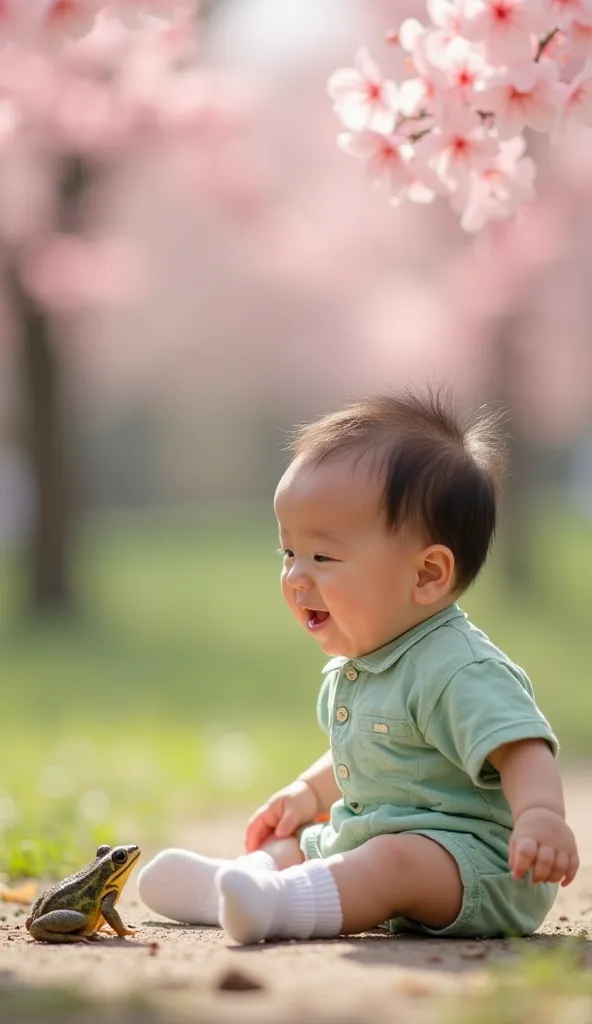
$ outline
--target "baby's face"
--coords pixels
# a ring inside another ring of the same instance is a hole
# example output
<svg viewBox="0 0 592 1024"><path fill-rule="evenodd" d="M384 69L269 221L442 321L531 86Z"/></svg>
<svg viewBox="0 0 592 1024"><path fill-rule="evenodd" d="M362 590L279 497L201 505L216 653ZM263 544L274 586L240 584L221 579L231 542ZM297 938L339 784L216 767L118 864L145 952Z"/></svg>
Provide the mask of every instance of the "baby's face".
<svg viewBox="0 0 592 1024"><path fill-rule="evenodd" d="M283 552L282 592L291 610L301 624L317 641L326 654L355 658L381 647L413 625L412 593L417 577L418 556L422 546L402 531L388 532L380 508L382 486L361 459L355 466L351 458L335 456L315 467L297 459L281 479L276 492L275 507Z"/></svg>

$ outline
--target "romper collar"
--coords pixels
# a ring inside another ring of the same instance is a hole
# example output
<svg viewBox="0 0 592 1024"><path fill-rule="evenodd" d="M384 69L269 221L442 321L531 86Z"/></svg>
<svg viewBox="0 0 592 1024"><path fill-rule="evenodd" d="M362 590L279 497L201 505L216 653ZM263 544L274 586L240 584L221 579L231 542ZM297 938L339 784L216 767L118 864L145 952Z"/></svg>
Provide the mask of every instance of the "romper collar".
<svg viewBox="0 0 592 1024"><path fill-rule="evenodd" d="M391 667L396 663L403 654L417 642L442 625L461 617L466 619L466 615L459 606L455 603L435 614L409 630L389 643L366 655L361 656L355 659L349 659L343 656L334 657L325 665L322 671L324 675L349 663L360 669L377 674Z"/></svg>

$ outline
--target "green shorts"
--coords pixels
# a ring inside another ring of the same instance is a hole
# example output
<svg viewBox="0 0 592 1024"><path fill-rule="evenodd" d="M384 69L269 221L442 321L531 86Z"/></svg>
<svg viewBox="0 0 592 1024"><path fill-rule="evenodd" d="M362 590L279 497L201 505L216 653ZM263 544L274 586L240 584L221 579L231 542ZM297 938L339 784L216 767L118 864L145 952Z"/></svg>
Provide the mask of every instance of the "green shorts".
<svg viewBox="0 0 592 1024"><path fill-rule="evenodd" d="M461 937L484 938L531 935L542 923L555 901L559 885L548 883L533 883L529 875L519 881L515 880L509 871L507 857L470 833L465 833L418 829L409 830L409 834L424 835L444 847L456 859L464 890L463 900L459 916L446 928L437 930L403 917L393 918L381 925L391 932L419 932L435 937ZM324 824L315 824L304 829L300 841L301 849L306 859L322 858L320 839Z"/></svg>

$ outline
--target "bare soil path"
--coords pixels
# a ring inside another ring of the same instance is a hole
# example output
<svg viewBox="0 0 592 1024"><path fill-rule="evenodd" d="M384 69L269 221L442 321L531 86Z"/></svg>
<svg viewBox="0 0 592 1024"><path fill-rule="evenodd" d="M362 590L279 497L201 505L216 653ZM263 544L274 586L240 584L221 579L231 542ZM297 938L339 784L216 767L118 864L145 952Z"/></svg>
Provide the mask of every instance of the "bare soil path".
<svg viewBox="0 0 592 1024"><path fill-rule="evenodd" d="M92 945L49 946L31 940L24 926L26 912L0 902L0 1022L56 1021L80 1024L132 1024L146 1022L173 1024L178 1021L328 1022L397 1021L438 1021L451 1019L442 1009L470 1001L472 993L487 992L491 981L490 967L514 959L521 951L507 941L478 942L388 936L380 933L326 942L272 944L245 949L234 946L220 930L179 926L156 917L139 902L132 877L119 905L126 922L139 928L135 937L123 940L107 938ZM582 866L574 885L560 892L556 906L538 934L518 944L521 948L551 948L576 935L591 938L580 945L585 964L592 967L592 770L570 774L566 785L569 819L579 838ZM171 840L176 845L184 845L210 855L233 856L241 852L241 822L218 821L188 829Z"/></svg>

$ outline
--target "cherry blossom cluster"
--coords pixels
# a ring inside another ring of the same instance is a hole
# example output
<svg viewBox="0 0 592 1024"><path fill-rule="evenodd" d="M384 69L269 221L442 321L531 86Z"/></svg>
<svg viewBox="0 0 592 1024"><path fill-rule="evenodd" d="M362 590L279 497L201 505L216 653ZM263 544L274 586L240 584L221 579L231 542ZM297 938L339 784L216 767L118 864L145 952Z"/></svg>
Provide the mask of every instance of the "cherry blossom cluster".
<svg viewBox="0 0 592 1024"><path fill-rule="evenodd" d="M478 231L490 220L509 216L534 197L535 161L526 154L525 128L550 135L553 141L561 137L571 119L592 127L592 0L426 0L427 25L409 18L387 36L399 69L392 79L384 76L365 48L358 50L354 67L338 70L329 78L328 91L345 131L338 136L338 144L346 153L363 158L374 181L386 182L394 205L404 199L425 203L440 195L447 196L465 231Z"/></svg>
<svg viewBox="0 0 592 1024"><path fill-rule="evenodd" d="M0 0L0 46L10 42L45 45L67 38L84 36L91 30L99 12L118 15L129 27L136 27L148 16L163 18L174 18L180 11L192 7L191 0L112 0L108 3L103 0Z"/></svg>

